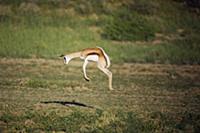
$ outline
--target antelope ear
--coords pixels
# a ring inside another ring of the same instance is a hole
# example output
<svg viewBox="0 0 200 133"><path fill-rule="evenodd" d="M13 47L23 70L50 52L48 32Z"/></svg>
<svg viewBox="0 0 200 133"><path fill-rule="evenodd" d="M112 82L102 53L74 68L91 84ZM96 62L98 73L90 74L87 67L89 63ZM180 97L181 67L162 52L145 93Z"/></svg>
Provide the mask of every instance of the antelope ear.
<svg viewBox="0 0 200 133"><path fill-rule="evenodd" d="M62 55L58 56L60 57L64 57L63 53Z"/></svg>

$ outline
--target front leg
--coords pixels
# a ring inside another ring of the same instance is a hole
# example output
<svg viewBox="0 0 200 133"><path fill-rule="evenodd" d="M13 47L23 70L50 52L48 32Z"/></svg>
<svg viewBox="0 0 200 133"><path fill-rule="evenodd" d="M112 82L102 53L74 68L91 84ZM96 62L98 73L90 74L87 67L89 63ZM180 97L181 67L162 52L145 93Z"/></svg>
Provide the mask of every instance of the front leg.
<svg viewBox="0 0 200 133"><path fill-rule="evenodd" d="M86 81L90 81L90 80L87 76L86 71L86 67L88 63L88 60L85 60L83 65L83 69L84 77Z"/></svg>

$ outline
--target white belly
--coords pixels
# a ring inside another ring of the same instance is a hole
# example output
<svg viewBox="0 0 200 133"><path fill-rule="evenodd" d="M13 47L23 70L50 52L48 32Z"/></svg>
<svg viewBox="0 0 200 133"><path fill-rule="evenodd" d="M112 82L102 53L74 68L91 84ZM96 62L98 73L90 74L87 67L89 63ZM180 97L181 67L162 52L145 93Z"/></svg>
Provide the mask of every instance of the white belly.
<svg viewBox="0 0 200 133"><path fill-rule="evenodd" d="M97 62L99 58L98 55L90 55L85 58L89 61L92 61Z"/></svg>

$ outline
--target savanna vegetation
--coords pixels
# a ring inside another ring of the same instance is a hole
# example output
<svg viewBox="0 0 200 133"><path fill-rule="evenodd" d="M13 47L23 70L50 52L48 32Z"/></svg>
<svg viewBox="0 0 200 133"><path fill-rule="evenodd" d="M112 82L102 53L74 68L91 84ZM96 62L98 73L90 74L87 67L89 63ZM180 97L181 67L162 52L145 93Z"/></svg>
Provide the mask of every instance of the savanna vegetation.
<svg viewBox="0 0 200 133"><path fill-rule="evenodd" d="M119 133L162 132L198 132L200 129L200 109L199 111L200 101L200 57L200 4L199 0L74 0L0 0L0 132L68 132L66 133L83 132L110 133L115 132ZM64 66L62 59L57 58L60 54L73 52L85 48L99 46L103 47L110 57L112 63L111 70L113 73L113 83L114 91L108 91L106 76L96 69L95 65L90 65L87 70L89 76L93 81L87 82L82 78L81 65L79 61L72 61L68 66Z"/></svg>
<svg viewBox="0 0 200 133"><path fill-rule="evenodd" d="M124 62L143 62L162 63L185 64L199 64L199 50L200 52L199 43L200 21L198 8L189 7L184 1L177 1L171 0L167 1L157 0L152 0L148 1L142 0L126 0L122 1L114 0L103 1L95 0L91 0L87 1L83 0L72 1L64 0L36 0L32 1L26 0L2 0L0 7L0 46L0 57L29 58L35 57L40 58L55 58L62 53L66 53L87 47L96 46L104 47L110 54L112 59L115 63Z"/></svg>

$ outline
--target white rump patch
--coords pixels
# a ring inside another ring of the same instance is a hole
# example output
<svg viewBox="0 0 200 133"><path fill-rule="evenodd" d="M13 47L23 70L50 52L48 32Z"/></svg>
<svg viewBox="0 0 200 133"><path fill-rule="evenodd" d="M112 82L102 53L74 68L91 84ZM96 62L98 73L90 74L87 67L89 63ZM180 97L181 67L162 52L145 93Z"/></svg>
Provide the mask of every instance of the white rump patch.
<svg viewBox="0 0 200 133"><path fill-rule="evenodd" d="M107 55L103 49L103 48L97 46L98 49L99 47L102 51L105 57L107 64L107 66L105 67L109 68L111 63L110 62L109 56Z"/></svg>

